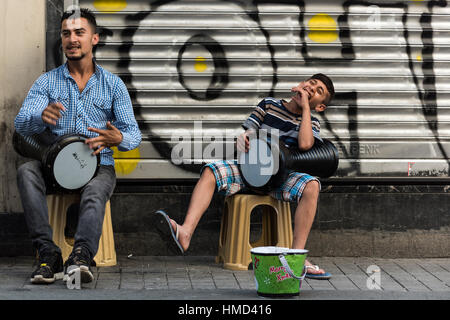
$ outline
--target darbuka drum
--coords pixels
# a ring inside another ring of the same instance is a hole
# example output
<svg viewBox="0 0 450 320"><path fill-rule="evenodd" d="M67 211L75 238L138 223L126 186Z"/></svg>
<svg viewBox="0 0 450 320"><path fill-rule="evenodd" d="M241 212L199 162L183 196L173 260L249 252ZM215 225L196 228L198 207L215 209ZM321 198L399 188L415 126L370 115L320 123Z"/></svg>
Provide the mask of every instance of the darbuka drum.
<svg viewBox="0 0 450 320"><path fill-rule="evenodd" d="M49 185L60 191L73 191L81 188L87 184L95 175L100 165L100 155L92 156L92 150L83 142L89 137L78 134L69 134L58 137L45 130L42 134L27 136L23 136L15 132L13 136L13 144L15 149L20 155L41 161L44 175Z"/></svg>
<svg viewBox="0 0 450 320"><path fill-rule="evenodd" d="M322 178L327 178L331 176L336 172L339 162L339 156L338 151L331 141L323 138L323 142L316 139L313 147L304 153L295 147L288 147L280 140L278 144L278 137L263 136L259 135L249 139L250 145L248 152L240 152L238 155L238 166L242 177L246 185L252 190L266 192L272 190L281 185L285 182L289 174L294 171L308 174Z"/></svg>
<svg viewBox="0 0 450 320"><path fill-rule="evenodd" d="M279 184L274 180L279 180L284 172L285 171L279 170L280 162L285 162L279 158L284 156L284 154L280 153L279 144L275 142L273 144L271 139L267 137L258 137L249 137L249 152L238 152L238 167L245 184L250 187L262 191L269 191L271 186Z"/></svg>

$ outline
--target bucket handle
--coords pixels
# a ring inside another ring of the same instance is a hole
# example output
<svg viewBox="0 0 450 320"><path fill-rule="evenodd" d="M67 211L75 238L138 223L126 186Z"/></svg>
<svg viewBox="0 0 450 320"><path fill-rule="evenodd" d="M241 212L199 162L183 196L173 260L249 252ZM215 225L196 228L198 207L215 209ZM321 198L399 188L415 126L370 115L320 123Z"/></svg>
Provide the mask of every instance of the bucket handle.
<svg viewBox="0 0 450 320"><path fill-rule="evenodd" d="M281 263L289 275L296 279L300 280L304 280L304 279L306 275L306 269L304 266L303 270L303 274L300 277L295 275L291 268L290 267L285 257L285 255L287 254L283 253L279 255L279 259Z"/></svg>

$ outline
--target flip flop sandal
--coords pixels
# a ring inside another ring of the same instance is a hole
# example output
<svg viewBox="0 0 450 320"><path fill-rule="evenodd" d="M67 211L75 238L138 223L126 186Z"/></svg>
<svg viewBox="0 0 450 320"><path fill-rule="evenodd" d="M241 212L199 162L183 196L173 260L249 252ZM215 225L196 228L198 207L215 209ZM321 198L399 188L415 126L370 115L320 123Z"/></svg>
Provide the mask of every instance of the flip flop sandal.
<svg viewBox="0 0 450 320"><path fill-rule="evenodd" d="M305 277L310 279L323 280L327 280L331 278L331 274L328 272L318 274L314 273L309 273L308 270ZM318 267L320 266L314 265L310 266L305 266L306 270L311 269L317 271L321 268Z"/></svg>
<svg viewBox="0 0 450 320"><path fill-rule="evenodd" d="M184 254L184 251L178 239L179 234L178 225L175 231L173 228L169 217L163 210L159 210L154 213L154 217L156 229L160 236L164 240L168 243L168 247L170 251L176 254Z"/></svg>

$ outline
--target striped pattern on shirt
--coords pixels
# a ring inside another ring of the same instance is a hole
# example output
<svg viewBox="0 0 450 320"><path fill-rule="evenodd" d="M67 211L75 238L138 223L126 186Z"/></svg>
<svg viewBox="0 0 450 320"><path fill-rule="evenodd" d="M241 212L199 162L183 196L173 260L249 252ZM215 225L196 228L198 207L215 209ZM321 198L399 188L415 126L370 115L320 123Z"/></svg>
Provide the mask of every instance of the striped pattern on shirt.
<svg viewBox="0 0 450 320"><path fill-rule="evenodd" d="M302 118L301 115L290 112L283 104L283 100L280 100L269 97L260 101L258 105L243 124L244 129L264 129L270 131L271 128L279 130L280 139L286 144L290 146L298 146L298 134L300 127ZM313 136L321 141L320 134L320 121L311 115L311 121Z"/></svg>

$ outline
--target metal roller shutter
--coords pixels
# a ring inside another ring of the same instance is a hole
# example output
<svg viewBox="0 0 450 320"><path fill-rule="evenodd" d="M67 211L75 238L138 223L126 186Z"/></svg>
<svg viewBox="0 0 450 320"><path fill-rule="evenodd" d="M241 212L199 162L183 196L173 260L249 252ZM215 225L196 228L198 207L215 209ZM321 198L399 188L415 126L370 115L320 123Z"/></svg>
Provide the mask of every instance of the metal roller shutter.
<svg viewBox="0 0 450 320"><path fill-rule="evenodd" d="M321 121L321 135L332 140L339 148L341 159L336 178L341 179L372 177L381 178L434 177L439 180L449 175L450 135L450 8L445 1L273 1L266 0L240 1L183 0L149 1L128 0L112 2L82 0L79 5L94 10L102 30L100 43L95 54L98 62L108 70L121 76L128 86L144 140L138 150L125 155L117 153L118 177L133 179L178 179L198 177L198 164L204 161L202 151L209 142L203 140L203 149L192 148L191 158L197 152L196 164L174 165L171 161L171 148L180 141L172 137L208 138L212 136L232 143L232 135L240 131L240 126L261 98L268 96L289 99L291 87L312 74L322 71L333 79L337 93L336 98L323 115L317 116Z"/></svg>

